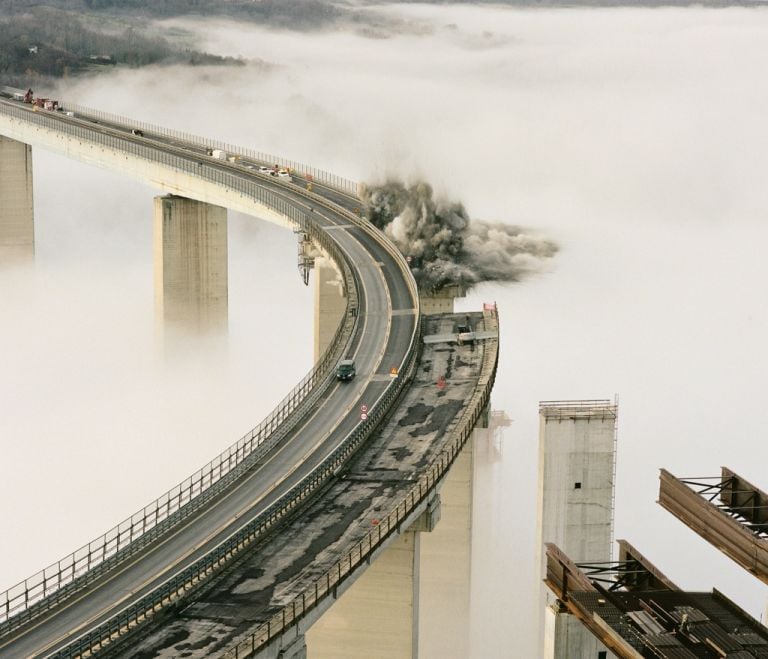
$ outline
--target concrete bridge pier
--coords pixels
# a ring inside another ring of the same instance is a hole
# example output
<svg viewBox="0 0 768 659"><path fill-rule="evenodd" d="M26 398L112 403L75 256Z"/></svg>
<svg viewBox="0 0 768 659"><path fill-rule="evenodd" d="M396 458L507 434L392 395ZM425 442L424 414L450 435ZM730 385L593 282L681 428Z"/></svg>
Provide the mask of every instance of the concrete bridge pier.
<svg viewBox="0 0 768 659"><path fill-rule="evenodd" d="M418 636L420 531L408 530L400 535L370 566L361 576L307 632L309 659L416 659L418 655Z"/></svg>
<svg viewBox="0 0 768 659"><path fill-rule="evenodd" d="M163 329L171 328L198 335L212 334L226 331L228 316L227 212L225 208L173 195L154 197L154 247L156 320Z"/></svg>
<svg viewBox="0 0 768 659"><path fill-rule="evenodd" d="M341 274L332 261L326 257L319 255L315 258L315 324L314 347L314 357L315 363L330 343L341 321L346 309L346 301Z"/></svg>
<svg viewBox="0 0 768 659"><path fill-rule="evenodd" d="M441 509L440 522L431 533L423 536L421 544L421 564L420 568L421 584L419 630L420 645L419 659L442 659L449 657L464 659L469 656L470 640L470 617L473 497L474 447L474 432L456 459L440 489Z"/></svg>
<svg viewBox="0 0 768 659"><path fill-rule="evenodd" d="M10 264L30 262L34 259L34 231L32 154L30 145L0 135L0 266Z"/></svg>
<svg viewBox="0 0 768 659"><path fill-rule="evenodd" d="M389 546L323 616L307 631L309 659L443 659L447 657L464 658L469 656L472 516L473 498L474 443L471 437L452 466L440 490L423 515Z"/></svg>

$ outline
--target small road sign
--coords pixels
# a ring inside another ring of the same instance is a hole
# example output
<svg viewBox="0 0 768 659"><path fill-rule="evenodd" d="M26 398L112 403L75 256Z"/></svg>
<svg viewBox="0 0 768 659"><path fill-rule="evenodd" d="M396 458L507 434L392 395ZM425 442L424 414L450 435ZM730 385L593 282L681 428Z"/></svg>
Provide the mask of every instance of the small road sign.
<svg viewBox="0 0 768 659"><path fill-rule="evenodd" d="M363 404L364 405L361 405L360 409L362 413L367 413L368 409L367 405Z"/></svg>
<svg viewBox="0 0 768 659"><path fill-rule="evenodd" d="M361 420L363 421L367 420L368 416L367 413L363 412L360 416Z"/></svg>
<svg viewBox="0 0 768 659"><path fill-rule="evenodd" d="M398 368L396 367L392 367L390 370L390 375L393 379L394 378L398 377Z"/></svg>

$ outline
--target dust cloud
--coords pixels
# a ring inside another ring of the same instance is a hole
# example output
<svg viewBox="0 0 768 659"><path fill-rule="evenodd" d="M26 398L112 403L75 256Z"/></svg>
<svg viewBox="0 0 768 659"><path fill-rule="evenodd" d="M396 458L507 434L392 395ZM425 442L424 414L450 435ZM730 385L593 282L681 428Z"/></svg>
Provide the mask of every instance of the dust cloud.
<svg viewBox="0 0 768 659"><path fill-rule="evenodd" d="M381 185L363 185L360 195L372 223L387 234L407 257L420 289L429 292L454 283L466 291L481 282L516 282L540 270L544 261L554 256L558 248L553 241L534 236L513 225L471 219L462 204L435 199L430 185L422 181L406 187L403 183L391 181Z"/></svg>

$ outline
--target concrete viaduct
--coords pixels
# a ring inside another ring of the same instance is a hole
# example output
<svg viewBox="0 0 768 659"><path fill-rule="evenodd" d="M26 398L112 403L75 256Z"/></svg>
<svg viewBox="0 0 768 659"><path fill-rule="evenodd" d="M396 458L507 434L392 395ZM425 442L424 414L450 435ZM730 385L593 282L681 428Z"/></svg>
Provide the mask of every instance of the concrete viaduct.
<svg viewBox="0 0 768 659"><path fill-rule="evenodd" d="M469 534L471 527L471 434L486 417L498 359L498 324L495 306L460 316L453 314L451 294L430 298L420 294L405 259L391 242L362 216L354 182L274 157L67 104L55 112L26 103L7 89L0 101L0 263L32 258L34 247L31 147L39 147L132 176L167 193L155 201L155 261L157 310L165 325L179 323L214 332L226 322L226 208L291 227L300 237L300 267L309 268L317 258L316 363L310 372L258 426L191 476L100 537L0 595L0 657L360 657L415 658L418 653L418 588L420 572L437 575L447 593L468 604ZM419 562L422 532L437 538L444 528L444 543L459 548L457 553L443 552L426 567ZM343 358L355 358L358 374L351 383L336 382L335 365ZM274 163L292 170L292 180L260 172L258 167ZM465 632L450 640L459 655Z"/></svg>

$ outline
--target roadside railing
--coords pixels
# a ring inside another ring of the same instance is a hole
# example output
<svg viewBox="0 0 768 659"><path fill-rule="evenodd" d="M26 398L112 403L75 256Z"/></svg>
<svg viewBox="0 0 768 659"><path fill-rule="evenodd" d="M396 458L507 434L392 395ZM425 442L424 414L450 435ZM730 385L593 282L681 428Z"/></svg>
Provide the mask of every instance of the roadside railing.
<svg viewBox="0 0 768 659"><path fill-rule="evenodd" d="M367 418L312 472L254 520L233 534L215 549L188 568L176 574L150 594L112 617L109 621L76 640L55 656L74 657L84 652L96 650L110 640L125 633L166 605L188 592L234 555L270 530L332 478L382 420L413 374L420 335L420 320L418 291L405 258L383 234L373 230L372 235L386 248L401 270L412 294L415 318L413 335L399 369L401 376L393 381L372 408ZM280 181L270 182L271 187L235 174L236 165L200 161L198 154L179 154L180 148L100 132L74 121L59 121L57 117L43 111L37 112L7 104L0 104L0 113L76 138L89 144L101 145L217 183L227 192L249 198L288 217L331 255L339 256L341 251L331 237L312 222L308 214L280 193L281 187L318 205L323 205L346 217L350 222L369 229L372 225L313 193ZM146 510L162 511L164 500L170 512L172 500L179 505L175 513L167 513L163 521L192 508L200 498L203 486L210 488L214 480L226 488L225 477L236 474L230 465L238 463L242 473L249 468L244 459L253 453L254 443L250 442L251 454L237 446L248 443L247 436L225 453L227 457L210 462L210 476L191 477L119 526L101 542L101 565L106 566L107 559L122 560L131 547L140 550L135 538L149 537L145 528ZM43 576L22 582L15 593L11 588L5 595L4 625L23 618L10 612L29 611L34 597L39 603L60 601L56 594L63 591L64 580L72 584L88 575L96 575L92 561L100 557L91 544L38 574ZM350 271L346 277L350 298L348 304L350 310L358 305ZM282 427L280 414L272 415L262 424L273 432ZM325 365L326 372L336 362L329 357ZM129 544L121 548L119 539L112 541L112 537L121 538ZM347 314L344 327L348 325L353 314ZM304 401L312 387L304 389ZM183 499L182 491L189 493L190 499ZM323 376L315 373L314 382Z"/></svg>
<svg viewBox="0 0 768 659"><path fill-rule="evenodd" d="M397 378L397 384L388 388L380 399L373 405L366 421L361 421L352 433L318 466L276 502L206 555L187 568L175 574L152 592L124 609L104 623L73 641L65 648L52 655L51 659L72 659L96 652L146 621L164 607L175 602L198 586L235 556L265 535L311 497L314 493L332 479L384 418L406 384L413 376L417 360L413 357L406 358L401 377Z"/></svg>
<svg viewBox="0 0 768 659"><path fill-rule="evenodd" d="M191 166L186 168L198 175L211 174L221 184L250 195L266 205L272 205L320 245L341 268L347 297L347 311L327 349L310 371L262 422L206 465L157 499L98 538L0 594L0 635L19 626L87 585L120 562L136 554L171 528L200 509L251 469L290 432L322 393L319 385L330 378L333 368L344 352L354 329L357 317L348 311L357 307L357 283L341 249L309 216L274 193L219 170ZM14 115L41 125L56 119L43 112L33 112L0 104L0 113ZM107 135L97 134L99 143L116 148L138 146ZM156 162L169 160L152 158L154 149L142 148L138 153ZM63 123L73 133L87 132L77 126ZM172 160L178 164L178 156Z"/></svg>
<svg viewBox="0 0 768 659"><path fill-rule="evenodd" d="M372 234L395 261L409 287L413 301L414 329L408 348L399 367L400 378L395 378L371 408L367 420L359 423L351 434L314 470L256 518L233 534L208 554L175 575L147 596L123 610L95 629L74 641L55 656L74 657L86 652L91 652L129 631L169 603L188 593L234 555L270 530L303 503L334 476L389 412L390 407L398 398L414 373L421 327L420 323L418 289L403 254L382 234L374 230ZM335 249L341 251L330 237L312 223L305 213L279 192L281 187L289 189L294 196L301 196L316 205L326 206L352 223L371 231L370 223L336 206L319 196L296 186L274 182L271 189L256 181L245 179L233 173L235 165L201 160L198 154L178 154L178 148L96 131L78 122L63 122L45 112L30 112L26 109L0 104L0 112L76 138L86 143L104 146L218 183L228 192L248 197L290 218L330 253ZM43 579L51 588L60 575L66 580L68 573L77 574L73 568L61 569L57 562L50 574L43 570ZM30 608L27 599L31 591L25 586L23 594L17 594L13 601L22 609ZM139 521L143 525L144 509L131 518L134 532ZM215 462L222 469L228 468L229 458ZM245 453L235 449L231 454L235 460ZM349 308L355 307L358 301L350 299ZM89 574L86 559L83 572ZM120 551L115 542L114 556ZM191 478L190 483L205 482ZM216 474L219 482L223 475ZM38 591L46 592L37 585Z"/></svg>
<svg viewBox="0 0 768 659"><path fill-rule="evenodd" d="M263 648L315 608L325 597L334 594L335 589L364 563L368 563L373 553L387 541L393 534L400 533L403 521L432 495L437 485L445 476L471 434L479 418L488 405L498 365L499 345L497 341L486 341L480 379L472 396L463 409L462 415L446 447L414 486L386 517L379 518L379 523L346 554L339 559L329 570L249 636L221 655L219 659L243 659ZM486 328L498 330L498 317L495 310L485 312Z"/></svg>
<svg viewBox="0 0 768 659"><path fill-rule="evenodd" d="M230 156L239 155L258 164L271 166L276 164L282 167L289 168L308 176L313 180L352 196L357 196L357 182L351 180L313 166L272 154L245 148L194 134L162 127L146 122L138 121L116 114L106 112L75 104L66 103L63 106L66 111L74 112L76 116L81 116L106 122L127 128L140 130L148 137L157 136L199 146L204 149L220 149Z"/></svg>

